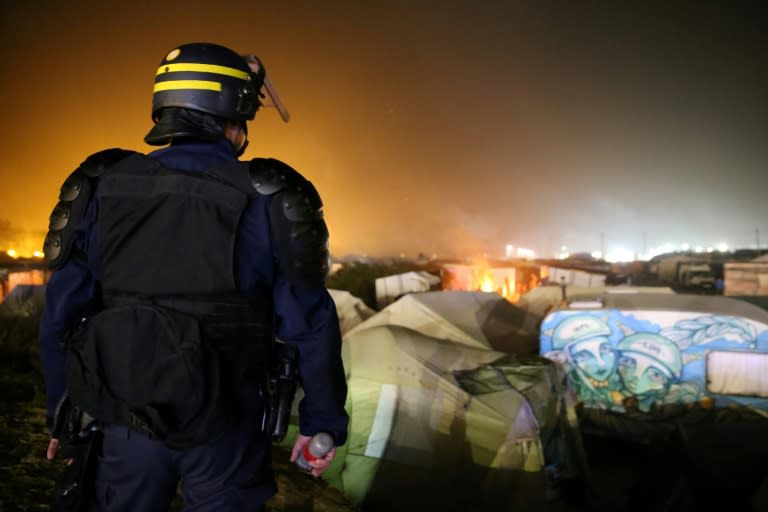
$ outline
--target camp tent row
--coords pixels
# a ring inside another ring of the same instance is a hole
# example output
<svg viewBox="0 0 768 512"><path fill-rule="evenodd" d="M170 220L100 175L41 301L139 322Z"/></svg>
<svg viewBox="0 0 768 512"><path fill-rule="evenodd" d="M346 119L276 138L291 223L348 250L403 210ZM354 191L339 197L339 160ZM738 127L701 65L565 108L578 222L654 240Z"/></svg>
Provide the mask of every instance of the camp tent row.
<svg viewBox="0 0 768 512"><path fill-rule="evenodd" d="M435 292L407 295L346 333L342 348L349 386L350 441L341 449L332 482L366 510L409 510L530 509L546 497L545 468L559 467L571 472L580 464L578 447L553 434L556 425L572 434L576 424L572 406L564 401L573 395L593 420L606 413L609 427L632 429L624 433L645 435L644 426L660 426L653 414L737 406L763 414L768 410L768 312L745 302L718 296L676 295L667 289L628 287L568 289L568 305L563 306L560 287L539 287L525 296L519 309L494 294L478 292ZM524 355L539 351L555 366ZM639 415L651 415L648 422L635 422ZM564 394L563 375L569 391Z"/></svg>
<svg viewBox="0 0 768 512"><path fill-rule="evenodd" d="M465 510L520 506L530 507L547 499L545 468L572 471L571 447L566 444L563 425L568 411L556 365L537 355L537 333L523 330L525 314L495 293L471 292L427 292L405 296L344 334L342 349L349 388L350 435L348 443L340 449L329 479L355 503L363 504L365 510Z"/></svg>

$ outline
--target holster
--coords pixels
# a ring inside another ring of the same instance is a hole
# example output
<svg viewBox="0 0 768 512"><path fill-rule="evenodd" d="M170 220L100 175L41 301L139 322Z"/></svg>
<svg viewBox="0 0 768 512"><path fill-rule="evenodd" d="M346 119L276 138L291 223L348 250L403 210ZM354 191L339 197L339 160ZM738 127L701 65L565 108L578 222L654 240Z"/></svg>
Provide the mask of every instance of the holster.
<svg viewBox="0 0 768 512"><path fill-rule="evenodd" d="M52 512L87 512L94 495L95 473L98 455L101 451L102 433L95 421L72 403L66 394L60 402L55 414L52 434L53 438L59 439L59 449L57 455L59 459L72 459L72 463L66 466L56 482L51 508Z"/></svg>
<svg viewBox="0 0 768 512"><path fill-rule="evenodd" d="M275 343L273 353L274 357L269 379L270 389L270 400L267 431L271 433L273 442L280 442L285 438L290 420L290 415L298 384L297 350L295 346L283 343Z"/></svg>

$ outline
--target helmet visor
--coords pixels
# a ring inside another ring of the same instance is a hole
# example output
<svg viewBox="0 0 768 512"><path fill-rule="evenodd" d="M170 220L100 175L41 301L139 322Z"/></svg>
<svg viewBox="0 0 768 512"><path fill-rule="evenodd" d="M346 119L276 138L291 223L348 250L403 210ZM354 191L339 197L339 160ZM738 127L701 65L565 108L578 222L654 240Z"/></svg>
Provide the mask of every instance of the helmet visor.
<svg viewBox="0 0 768 512"><path fill-rule="evenodd" d="M263 78L260 90L256 99L257 100L263 99L262 106L276 108L284 122L289 122L290 116L275 87L267 75L265 70L260 60L254 55L244 55L243 57L248 64L254 74L257 76L261 75Z"/></svg>

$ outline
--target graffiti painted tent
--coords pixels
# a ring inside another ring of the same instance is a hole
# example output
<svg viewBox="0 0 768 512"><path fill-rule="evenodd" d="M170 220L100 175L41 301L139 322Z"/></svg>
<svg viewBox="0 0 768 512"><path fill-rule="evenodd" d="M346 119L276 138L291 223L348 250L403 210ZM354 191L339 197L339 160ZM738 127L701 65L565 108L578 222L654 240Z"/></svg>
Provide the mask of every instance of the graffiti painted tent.
<svg viewBox="0 0 768 512"><path fill-rule="evenodd" d="M560 363L568 374L569 381L585 408L610 411L617 413L650 414L679 406L714 408L738 406L760 413L768 412L768 311L749 303L721 296L640 294L634 295L605 294L601 300L603 306L580 309L577 302L551 312L545 317L541 327L541 353Z"/></svg>
<svg viewBox="0 0 768 512"><path fill-rule="evenodd" d="M549 285L534 288L522 296L516 305L528 313L528 322L535 322L531 326L537 330L544 316L561 303L565 294L566 300L579 299L586 299L600 297L604 294L633 294L642 293L671 294L675 292L670 288L665 286L630 286L624 285L591 287L567 286L564 291L561 286Z"/></svg>
<svg viewBox="0 0 768 512"><path fill-rule="evenodd" d="M563 408L556 366L536 354L536 336L521 330L523 313L496 294L477 292L429 292L405 296L345 335L342 350L349 387L348 408L351 418L349 443L338 452L344 466L332 481L348 496L367 510L470 510L512 502L530 505L544 501L544 465L567 460L555 448L561 438L555 435Z"/></svg>

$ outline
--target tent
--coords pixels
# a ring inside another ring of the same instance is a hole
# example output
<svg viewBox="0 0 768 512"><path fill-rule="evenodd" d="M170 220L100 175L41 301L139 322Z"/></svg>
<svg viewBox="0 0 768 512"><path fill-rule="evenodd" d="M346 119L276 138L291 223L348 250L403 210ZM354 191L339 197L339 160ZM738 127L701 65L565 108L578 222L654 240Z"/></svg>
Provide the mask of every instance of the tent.
<svg viewBox="0 0 768 512"><path fill-rule="evenodd" d="M521 297L516 305L528 314L528 323L524 326L528 329L538 329L540 323L547 313L562 302L563 292L560 286L549 285L536 287ZM567 286L565 292L567 300L577 300L600 297L604 294L617 294L615 295L646 293L659 294L673 294L674 292L671 288L664 286L633 286L619 285L617 286L585 287Z"/></svg>
<svg viewBox="0 0 768 512"><path fill-rule="evenodd" d="M631 426L625 423L616 424L617 418L631 418L647 421L643 429L674 415L687 416L715 409L743 410L768 417L768 311L747 302L721 296L666 294L605 294L595 306L583 309L564 307L550 312L541 324L540 354L555 360L568 375L569 384L587 411L605 411L612 414L592 415L599 421L605 420L608 428Z"/></svg>
<svg viewBox="0 0 768 512"><path fill-rule="evenodd" d="M42 311L45 299L45 285L35 284L17 284L3 300L0 304L0 315L12 315L33 316Z"/></svg>
<svg viewBox="0 0 768 512"><path fill-rule="evenodd" d="M382 277L375 280L375 285L377 308L381 309L387 306L405 294L417 292L425 292L440 284L440 278L427 272L421 271L413 271L404 273Z"/></svg>
<svg viewBox="0 0 768 512"><path fill-rule="evenodd" d="M748 262L732 262L724 264L724 295L733 296L764 296L768 295L768 261L765 255Z"/></svg>
<svg viewBox="0 0 768 512"><path fill-rule="evenodd" d="M341 290L329 289L329 293L334 301L339 319L342 336L351 329L358 325L375 314L375 311L368 307L360 298L353 296L350 292Z"/></svg>
<svg viewBox="0 0 768 512"><path fill-rule="evenodd" d="M591 272L584 270L547 266L545 271L546 277L546 282L557 285L564 284L570 286L576 286L586 288L605 287L606 273Z"/></svg>
<svg viewBox="0 0 768 512"><path fill-rule="evenodd" d="M431 292L407 295L345 334L342 348L349 389L350 436L347 444L340 449L329 479L364 510L462 510L536 506L544 503L548 489L545 468L572 471L569 446L564 440L566 407L556 366L535 354L535 334L521 329L525 314L493 292Z"/></svg>

